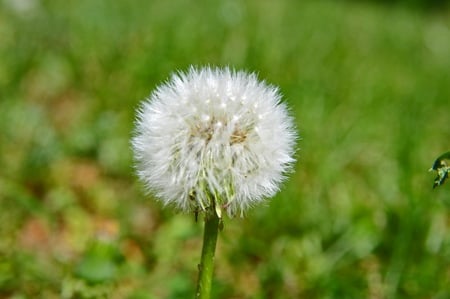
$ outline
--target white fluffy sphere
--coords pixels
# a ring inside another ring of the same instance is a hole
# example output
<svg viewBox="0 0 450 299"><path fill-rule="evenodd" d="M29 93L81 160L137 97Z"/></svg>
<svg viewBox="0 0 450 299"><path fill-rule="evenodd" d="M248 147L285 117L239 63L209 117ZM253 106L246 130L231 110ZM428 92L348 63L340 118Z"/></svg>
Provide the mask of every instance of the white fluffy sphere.
<svg viewBox="0 0 450 299"><path fill-rule="evenodd" d="M138 112L135 133L132 143L139 177L150 191L166 205L173 205L183 211L201 211L213 206L225 211L231 216L243 212L252 205L272 196L277 192L286 172L290 169L294 161L293 155L296 136L293 121L281 99L278 89L258 80L256 75L224 68L211 68L207 67L202 69L190 68L188 72L175 74L164 84L160 85L142 105Z"/></svg>

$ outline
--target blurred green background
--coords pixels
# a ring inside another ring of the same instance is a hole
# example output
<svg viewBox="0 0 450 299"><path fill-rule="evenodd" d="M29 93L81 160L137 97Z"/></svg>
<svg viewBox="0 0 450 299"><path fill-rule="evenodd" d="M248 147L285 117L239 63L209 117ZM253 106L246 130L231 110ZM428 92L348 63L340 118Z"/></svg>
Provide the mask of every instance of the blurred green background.
<svg viewBox="0 0 450 299"><path fill-rule="evenodd" d="M0 298L193 298L201 247L202 222L195 223L193 215L178 215L146 196L134 173L129 141L132 134L135 110L141 100L174 71L187 69L190 64L228 66L257 72L260 78L279 86L294 116L301 136L296 169L277 196L249 212L246 218L226 219L218 242L213 298L423 298L450 299L450 184L431 190L435 175L427 172L436 156L450 149L450 10L444 1L215 1L119 1L81 0L77 1L1 0L0 11Z"/></svg>

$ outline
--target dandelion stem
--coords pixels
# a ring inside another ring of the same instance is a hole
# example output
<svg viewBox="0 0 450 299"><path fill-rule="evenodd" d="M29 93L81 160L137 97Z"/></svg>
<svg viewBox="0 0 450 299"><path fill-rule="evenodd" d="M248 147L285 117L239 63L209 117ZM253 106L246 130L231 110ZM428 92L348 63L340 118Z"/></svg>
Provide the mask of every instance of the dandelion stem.
<svg viewBox="0 0 450 299"><path fill-rule="evenodd" d="M201 262L199 266L199 273L196 296L197 299L210 299L212 280L213 276L214 262L214 258L216 245L219 226L219 219L214 209L209 209L205 214L205 226L201 259Z"/></svg>

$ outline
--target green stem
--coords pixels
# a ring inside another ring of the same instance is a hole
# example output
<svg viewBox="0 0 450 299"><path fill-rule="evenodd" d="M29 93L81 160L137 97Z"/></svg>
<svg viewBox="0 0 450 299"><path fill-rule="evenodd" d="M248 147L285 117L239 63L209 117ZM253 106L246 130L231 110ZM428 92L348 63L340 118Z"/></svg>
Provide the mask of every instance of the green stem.
<svg viewBox="0 0 450 299"><path fill-rule="evenodd" d="M217 238L219 226L219 219L215 211L214 210L205 212L205 226L201 259L201 262L199 266L199 273L196 296L197 299L208 299L210 298L214 264L214 257Z"/></svg>

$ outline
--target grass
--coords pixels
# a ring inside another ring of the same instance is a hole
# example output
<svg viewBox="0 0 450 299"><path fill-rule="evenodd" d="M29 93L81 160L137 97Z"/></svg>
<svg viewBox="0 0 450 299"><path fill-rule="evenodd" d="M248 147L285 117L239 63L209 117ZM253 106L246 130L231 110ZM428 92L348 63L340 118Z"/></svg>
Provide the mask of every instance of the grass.
<svg viewBox="0 0 450 299"><path fill-rule="evenodd" d="M432 191L434 175L427 172L437 155L449 150L450 72L450 11L422 11L414 8L353 1L257 1L192 4L188 1L78 1L3 1L0 5L0 132L0 298L190 298L194 295L201 244L201 223L195 223L193 215L176 215L145 195L133 172L130 144L136 105L172 72L192 65L227 65L258 72L260 78L279 86L295 117L301 136L296 170L275 198L250 212L245 219L226 220L218 241L213 298L450 298L450 192L447 184Z"/></svg>

